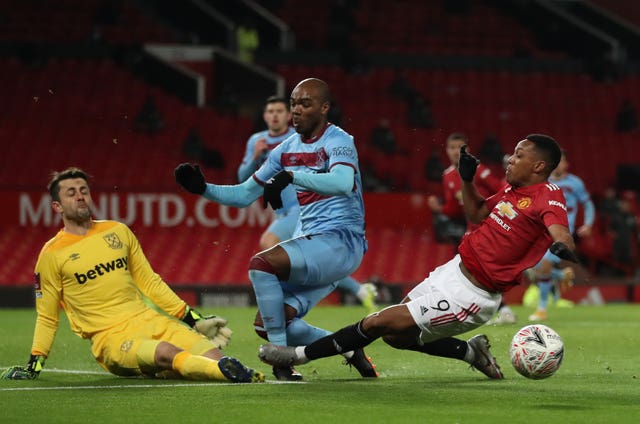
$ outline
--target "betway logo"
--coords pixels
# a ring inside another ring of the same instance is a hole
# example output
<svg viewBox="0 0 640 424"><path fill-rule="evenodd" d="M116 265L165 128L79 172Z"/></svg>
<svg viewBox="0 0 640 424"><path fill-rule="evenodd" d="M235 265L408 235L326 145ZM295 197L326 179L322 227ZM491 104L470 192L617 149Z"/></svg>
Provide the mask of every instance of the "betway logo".
<svg viewBox="0 0 640 424"><path fill-rule="evenodd" d="M89 280L93 280L108 273L117 269L128 269L127 258L123 257L106 263L100 263L94 266L94 268L88 270L84 273L74 273L74 275L79 284L84 284Z"/></svg>

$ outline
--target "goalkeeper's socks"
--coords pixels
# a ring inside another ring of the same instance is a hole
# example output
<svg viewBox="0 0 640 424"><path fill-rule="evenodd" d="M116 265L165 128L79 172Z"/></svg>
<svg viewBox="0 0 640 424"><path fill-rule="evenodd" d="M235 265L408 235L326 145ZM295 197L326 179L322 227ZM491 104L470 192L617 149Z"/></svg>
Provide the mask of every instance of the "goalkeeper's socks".
<svg viewBox="0 0 640 424"><path fill-rule="evenodd" d="M202 356L194 355L186 351L181 351L174 358L172 364L173 369L179 373L184 378L190 380L228 380L221 371L218 365L218 361Z"/></svg>
<svg viewBox="0 0 640 424"><path fill-rule="evenodd" d="M552 283L549 279L544 281L538 281L538 285L540 296L538 306L538 310L546 310L548 305L548 298L552 287Z"/></svg>
<svg viewBox="0 0 640 424"><path fill-rule="evenodd" d="M343 328L332 334L322 338L305 347L304 354L308 359L312 360L344 353L365 347L376 339L370 337L365 334L361 327L362 320L357 323Z"/></svg>
<svg viewBox="0 0 640 424"><path fill-rule="evenodd" d="M308 345L323 337L331 334L330 331L310 325L303 320L298 318L294 318L287 327L286 332L288 345L293 346L299 346Z"/></svg>
<svg viewBox="0 0 640 424"><path fill-rule="evenodd" d="M285 329L284 304L284 295L279 280L275 274L256 269L249 269L249 277L253 286L258 306L269 341L273 344L282 346L287 345L287 338Z"/></svg>

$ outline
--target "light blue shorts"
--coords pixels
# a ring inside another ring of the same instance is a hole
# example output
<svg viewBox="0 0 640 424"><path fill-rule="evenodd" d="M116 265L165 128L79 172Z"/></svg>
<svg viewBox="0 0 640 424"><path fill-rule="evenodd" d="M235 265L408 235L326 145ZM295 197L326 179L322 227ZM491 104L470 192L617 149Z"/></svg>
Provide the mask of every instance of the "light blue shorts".
<svg viewBox="0 0 640 424"><path fill-rule="evenodd" d="M298 316L303 316L316 304L334 290L338 281L354 272L361 263L366 247L366 240L362 234L358 234L347 231L330 231L321 234L300 236L280 243L290 257L291 267L289 282L281 283L285 296L285 303L290 305L298 311Z"/></svg>

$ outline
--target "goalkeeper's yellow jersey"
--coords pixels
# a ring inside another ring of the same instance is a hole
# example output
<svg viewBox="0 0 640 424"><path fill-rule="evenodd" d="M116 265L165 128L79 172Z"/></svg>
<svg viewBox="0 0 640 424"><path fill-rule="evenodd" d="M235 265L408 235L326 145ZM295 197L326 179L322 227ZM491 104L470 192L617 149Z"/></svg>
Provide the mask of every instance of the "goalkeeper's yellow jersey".
<svg viewBox="0 0 640 424"><path fill-rule="evenodd" d="M130 319L148 309L141 293L170 315L179 317L183 315L186 305L150 266L135 235L126 225L115 221L93 221L92 226L86 235L80 236L61 231L45 244L38 258L35 270L35 290L37 317L31 354L48 355L54 340L58 326L59 308L61 304L68 317L72 331L84 338L91 338L95 333L112 327Z"/></svg>

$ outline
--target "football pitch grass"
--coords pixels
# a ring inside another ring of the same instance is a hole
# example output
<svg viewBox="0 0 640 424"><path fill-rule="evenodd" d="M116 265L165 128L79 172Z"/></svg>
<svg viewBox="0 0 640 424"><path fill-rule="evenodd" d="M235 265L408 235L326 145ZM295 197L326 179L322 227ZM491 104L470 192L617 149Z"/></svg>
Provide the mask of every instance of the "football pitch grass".
<svg viewBox="0 0 640 424"><path fill-rule="evenodd" d="M640 305L609 305L596 307L580 306L568 309L551 309L547 324L561 335L565 344L564 362L557 374L545 380L526 380L511 367L508 354L510 340L516 330L527 324L528 308L514 307L519 323L505 326L486 326L463 336L467 338L482 332L487 334L506 379L493 382L463 362L392 349L379 340L365 349L377 365L382 377L378 379L362 379L357 372L342 364L342 357L326 358L298 367L306 379L298 383L282 383L274 381L270 368L258 360L257 350L262 341L252 332L254 308L221 308L211 312L227 317L234 332L227 354L265 372L268 381L263 384L238 384L119 378L104 372L91 357L89 342L72 335L63 312L53 350L39 379L32 381L0 381L0 423L324 423L635 423L640 421ZM28 358L35 318L33 309L0 309L0 368L25 363ZM307 321L325 328L336 330L361 318L365 312L360 307L321 306L311 312Z"/></svg>

